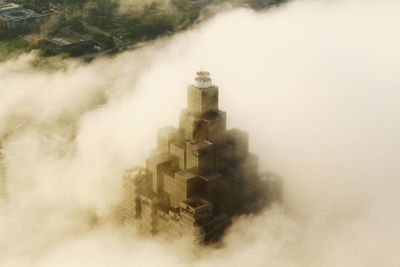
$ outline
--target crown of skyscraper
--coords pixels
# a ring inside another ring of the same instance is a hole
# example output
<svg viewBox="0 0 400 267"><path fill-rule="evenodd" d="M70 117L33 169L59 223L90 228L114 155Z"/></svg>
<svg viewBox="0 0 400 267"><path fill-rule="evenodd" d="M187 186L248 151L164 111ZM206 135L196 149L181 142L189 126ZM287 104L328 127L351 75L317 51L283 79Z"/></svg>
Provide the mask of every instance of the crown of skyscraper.
<svg viewBox="0 0 400 267"><path fill-rule="evenodd" d="M195 86L199 88L208 88L212 86L212 81L210 77L210 73L206 71L200 71L196 73L197 75L197 77L195 79L196 83Z"/></svg>

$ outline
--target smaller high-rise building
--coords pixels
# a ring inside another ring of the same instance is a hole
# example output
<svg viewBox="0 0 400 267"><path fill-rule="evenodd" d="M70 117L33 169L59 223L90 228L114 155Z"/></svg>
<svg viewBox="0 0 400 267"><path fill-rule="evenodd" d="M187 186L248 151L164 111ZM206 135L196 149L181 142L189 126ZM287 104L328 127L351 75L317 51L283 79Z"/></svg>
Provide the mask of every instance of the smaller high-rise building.
<svg viewBox="0 0 400 267"><path fill-rule="evenodd" d="M267 204L280 199L281 185L270 177L258 174L258 158L249 152L249 138L247 133L237 129L226 130L226 112L219 110L218 99L219 88L213 85L209 73L202 71L197 73L194 84L188 87L187 108L183 110L180 116L179 128L167 127L159 130L158 135L157 149L152 152L146 161L146 168L135 168L127 170L124 177L123 207L125 220L128 224L137 225L141 232L152 234L164 234L170 237L190 236L202 243L217 241L221 236L233 217L245 213L255 212Z"/></svg>

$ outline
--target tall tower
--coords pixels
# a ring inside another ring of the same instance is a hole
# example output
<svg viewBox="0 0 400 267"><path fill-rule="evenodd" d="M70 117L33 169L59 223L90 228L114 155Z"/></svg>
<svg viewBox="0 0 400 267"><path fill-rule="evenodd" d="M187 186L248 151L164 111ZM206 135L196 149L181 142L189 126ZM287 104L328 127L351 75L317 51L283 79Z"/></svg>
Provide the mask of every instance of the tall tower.
<svg viewBox="0 0 400 267"><path fill-rule="evenodd" d="M166 127L159 130L158 135L157 149L153 151L147 160L145 168L136 168L126 171L124 178L124 194L123 198L124 216L127 222L136 221L141 231L149 233L164 233L175 237L189 235L204 243L215 241L219 238L230 223L231 217L242 213L255 211L261 204L279 199L279 194L271 194L279 190L279 185L268 183L258 175L258 164L257 157L248 151L248 134L238 129L226 130L226 113L218 108L218 87L213 85L209 72L201 71L196 75L194 84L188 86L187 108L182 111L179 120L179 128Z"/></svg>

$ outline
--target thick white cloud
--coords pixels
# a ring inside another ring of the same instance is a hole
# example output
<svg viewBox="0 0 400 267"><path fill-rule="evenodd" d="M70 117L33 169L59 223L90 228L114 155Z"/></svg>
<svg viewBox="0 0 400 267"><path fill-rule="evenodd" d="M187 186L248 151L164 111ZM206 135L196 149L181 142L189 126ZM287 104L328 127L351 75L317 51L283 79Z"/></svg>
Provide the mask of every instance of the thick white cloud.
<svg viewBox="0 0 400 267"><path fill-rule="evenodd" d="M9 201L1 204L0 217L0 266L204 266L398 266L400 262L397 251L400 244L399 215L400 159L400 79L398 73L400 58L400 38L397 32L400 22L398 1L294 1L285 6L262 13L240 10L221 14L199 28L156 43L139 51L124 53L112 59L103 59L87 65L67 61L62 69L32 68L31 63L36 55L28 55L0 65L0 135L5 144L9 166ZM177 123L178 113L185 104L186 86L199 68L208 69L219 86L221 107L228 112L229 127L239 127L250 132L252 150L259 155L263 170L270 170L282 176L285 183L285 206L271 209L258 216L239 218L229 232L221 248L194 248L184 241L168 245L161 240L144 238L113 225L114 209L119 200L121 183L120 176L123 169L142 162L150 149L155 146L156 128Z"/></svg>

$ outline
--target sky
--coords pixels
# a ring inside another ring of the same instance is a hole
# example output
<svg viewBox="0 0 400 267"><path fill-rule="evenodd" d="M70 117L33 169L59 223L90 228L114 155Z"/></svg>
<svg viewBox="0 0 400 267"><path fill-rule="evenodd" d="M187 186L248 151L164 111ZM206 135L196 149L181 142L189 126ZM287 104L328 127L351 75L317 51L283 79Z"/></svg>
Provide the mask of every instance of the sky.
<svg viewBox="0 0 400 267"><path fill-rule="evenodd" d="M0 202L0 266L9 267L86 266L272 266L276 267L399 266L398 248L400 244L399 216L400 164L400 79L398 74L400 58L399 15L400 2L389 0L306 1L300 0L263 12L256 13L245 9L225 11L198 27L155 42L143 48L85 64L72 60L37 62L35 53L27 54L0 64L0 133L8 168L8 198ZM167 243L162 239L139 236L134 230L114 223L121 195L123 169L143 163L150 150L156 146L156 130L169 124L177 127L179 112L186 104L186 88L199 68L210 71L214 82L220 89L220 108L228 112L228 128L237 127L250 133L250 149L260 157L260 171L270 171L282 177L284 184L284 202L256 215L237 218L219 247L197 247L185 239Z"/></svg>

